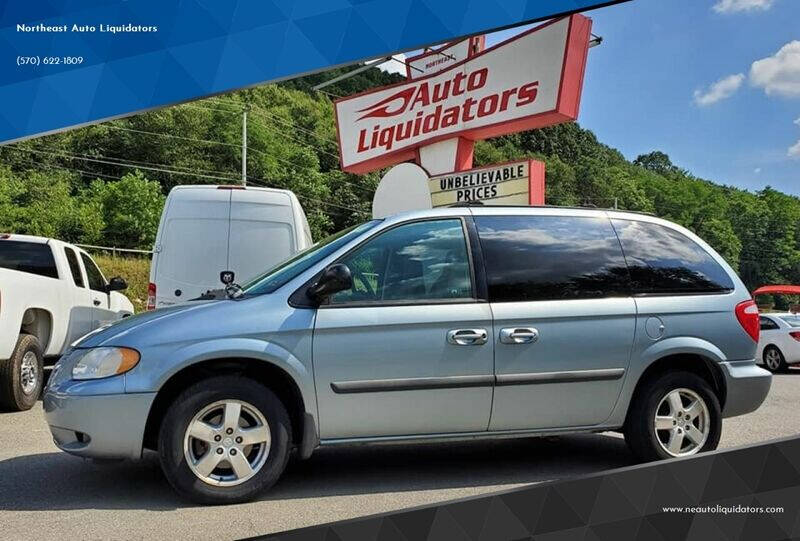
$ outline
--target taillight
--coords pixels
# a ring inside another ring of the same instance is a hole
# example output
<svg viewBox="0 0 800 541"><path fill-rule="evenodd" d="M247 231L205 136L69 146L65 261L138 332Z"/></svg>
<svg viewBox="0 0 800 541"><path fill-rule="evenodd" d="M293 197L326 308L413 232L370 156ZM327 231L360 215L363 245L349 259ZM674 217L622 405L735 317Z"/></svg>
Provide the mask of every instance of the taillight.
<svg viewBox="0 0 800 541"><path fill-rule="evenodd" d="M146 310L154 310L156 307L156 285L153 283L148 283L148 294L146 306Z"/></svg>
<svg viewBox="0 0 800 541"><path fill-rule="evenodd" d="M760 327L758 307L752 299L750 300L744 301L736 305L735 314L740 324L745 331L755 342L759 342L760 332Z"/></svg>
<svg viewBox="0 0 800 541"><path fill-rule="evenodd" d="M788 334L795 340L800 342L800 331L793 331Z"/></svg>

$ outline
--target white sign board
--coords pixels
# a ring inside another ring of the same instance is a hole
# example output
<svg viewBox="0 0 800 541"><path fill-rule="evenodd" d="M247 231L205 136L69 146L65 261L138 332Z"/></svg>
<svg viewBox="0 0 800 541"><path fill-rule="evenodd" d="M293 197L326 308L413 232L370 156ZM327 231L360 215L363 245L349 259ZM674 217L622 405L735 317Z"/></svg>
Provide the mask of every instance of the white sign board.
<svg viewBox="0 0 800 541"><path fill-rule="evenodd" d="M414 158L418 146L457 136L475 140L576 119L591 25L590 20L579 14L553 21L523 33L442 71L424 77L337 100L335 106L342 170L361 173Z"/></svg>
<svg viewBox="0 0 800 541"><path fill-rule="evenodd" d="M544 162L525 160L473 169L430 178L428 182L433 207L445 207L460 203L472 203L479 202L495 205L527 205L544 203Z"/></svg>
<svg viewBox="0 0 800 541"><path fill-rule="evenodd" d="M415 164L409 163L402 163L391 168L382 178L374 194L372 209L374 218L383 218L390 215L405 211L427 209L431 209L431 195L427 187L428 176L425 170Z"/></svg>
<svg viewBox="0 0 800 541"><path fill-rule="evenodd" d="M410 58L406 60L408 79L417 79L441 71L465 60L469 57L471 52L476 53L483 49L484 35L468 38L439 47Z"/></svg>

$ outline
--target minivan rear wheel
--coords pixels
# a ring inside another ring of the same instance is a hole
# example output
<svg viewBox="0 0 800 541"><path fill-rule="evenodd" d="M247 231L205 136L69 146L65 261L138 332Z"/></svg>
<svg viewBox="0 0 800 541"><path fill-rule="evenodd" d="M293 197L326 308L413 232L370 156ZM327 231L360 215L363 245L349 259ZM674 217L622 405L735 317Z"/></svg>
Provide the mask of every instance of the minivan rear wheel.
<svg viewBox="0 0 800 541"><path fill-rule="evenodd" d="M721 435L722 416L719 401L713 390L703 378L693 373L681 371L659 375L644 383L638 390L632 402L625 428L625 439L634 455L641 461L648 461L687 456L716 449Z"/></svg>
<svg viewBox="0 0 800 541"><path fill-rule="evenodd" d="M219 376L200 381L183 391L169 407L159 431L158 447L161 466L166 478L179 494L193 501L204 504L223 504L247 501L276 482L284 470L289 456L291 437L291 423L285 407L273 392L261 384L249 378L236 376Z"/></svg>

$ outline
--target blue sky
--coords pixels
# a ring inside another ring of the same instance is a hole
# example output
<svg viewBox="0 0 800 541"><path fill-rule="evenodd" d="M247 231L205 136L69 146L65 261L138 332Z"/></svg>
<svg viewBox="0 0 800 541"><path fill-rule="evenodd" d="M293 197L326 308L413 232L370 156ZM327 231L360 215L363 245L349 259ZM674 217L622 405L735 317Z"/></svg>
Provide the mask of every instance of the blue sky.
<svg viewBox="0 0 800 541"><path fill-rule="evenodd" d="M676 164L699 177L756 191L767 185L800 196L800 0L637 0L588 12L595 33L605 38L601 46L590 49L579 123L596 134L600 141L620 150L629 160L652 150L665 151ZM488 41L490 45L521 30L517 29L493 34ZM790 156L790 148L796 145L795 156Z"/></svg>

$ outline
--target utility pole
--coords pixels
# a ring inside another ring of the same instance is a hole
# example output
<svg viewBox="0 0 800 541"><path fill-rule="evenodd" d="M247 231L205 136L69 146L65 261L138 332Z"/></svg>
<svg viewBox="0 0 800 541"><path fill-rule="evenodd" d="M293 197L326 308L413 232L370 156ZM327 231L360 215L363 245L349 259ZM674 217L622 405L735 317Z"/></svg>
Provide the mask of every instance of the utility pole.
<svg viewBox="0 0 800 541"><path fill-rule="evenodd" d="M245 186L247 185L247 114L249 110L249 104L243 108L242 127L242 185Z"/></svg>

